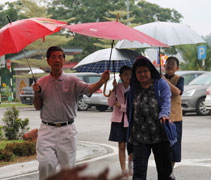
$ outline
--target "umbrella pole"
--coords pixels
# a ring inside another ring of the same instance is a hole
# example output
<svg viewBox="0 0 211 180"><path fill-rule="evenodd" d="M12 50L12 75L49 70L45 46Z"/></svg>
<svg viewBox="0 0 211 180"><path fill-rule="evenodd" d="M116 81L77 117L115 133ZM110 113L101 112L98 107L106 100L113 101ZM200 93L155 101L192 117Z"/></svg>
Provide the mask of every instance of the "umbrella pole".
<svg viewBox="0 0 211 180"><path fill-rule="evenodd" d="M112 40L111 46L111 50L109 59L107 69L108 71L110 69L110 65L112 54L114 44L114 40ZM106 94L106 92L107 80L104 85L103 93L105 97L109 97L111 93L111 92L110 90L108 94ZM115 71L114 73L114 80L115 78Z"/></svg>
<svg viewBox="0 0 211 180"><path fill-rule="evenodd" d="M159 46L158 52L158 56L160 64L160 74L162 75L161 65L160 52L160 48Z"/></svg>
<svg viewBox="0 0 211 180"><path fill-rule="evenodd" d="M32 74L33 81L36 83L37 82L35 78L32 70L28 59L25 53L24 49L23 48L24 55L27 61L29 67Z"/></svg>

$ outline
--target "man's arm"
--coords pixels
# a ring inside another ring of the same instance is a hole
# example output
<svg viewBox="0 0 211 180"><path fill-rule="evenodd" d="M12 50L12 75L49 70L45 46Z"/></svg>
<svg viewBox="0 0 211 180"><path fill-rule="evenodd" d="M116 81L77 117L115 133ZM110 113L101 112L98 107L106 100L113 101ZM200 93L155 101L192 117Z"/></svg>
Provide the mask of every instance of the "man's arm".
<svg viewBox="0 0 211 180"><path fill-rule="evenodd" d="M33 103L36 110L40 110L42 106L42 100L41 96L40 92L41 94L41 89L38 83L35 83L33 86L34 94L34 98Z"/></svg>
<svg viewBox="0 0 211 180"><path fill-rule="evenodd" d="M90 85L88 91L89 94L93 93L99 89L105 82L109 80L110 75L108 70L106 70L102 75L100 80L99 81L95 83Z"/></svg>

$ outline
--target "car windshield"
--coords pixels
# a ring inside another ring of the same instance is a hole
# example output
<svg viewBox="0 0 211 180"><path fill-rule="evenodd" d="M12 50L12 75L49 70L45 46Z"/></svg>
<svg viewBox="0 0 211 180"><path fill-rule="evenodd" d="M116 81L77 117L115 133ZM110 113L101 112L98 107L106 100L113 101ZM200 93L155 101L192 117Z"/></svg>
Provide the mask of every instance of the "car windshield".
<svg viewBox="0 0 211 180"><path fill-rule="evenodd" d="M211 83L211 75L209 72L208 74L204 74L198 77L189 83L189 85L207 85Z"/></svg>

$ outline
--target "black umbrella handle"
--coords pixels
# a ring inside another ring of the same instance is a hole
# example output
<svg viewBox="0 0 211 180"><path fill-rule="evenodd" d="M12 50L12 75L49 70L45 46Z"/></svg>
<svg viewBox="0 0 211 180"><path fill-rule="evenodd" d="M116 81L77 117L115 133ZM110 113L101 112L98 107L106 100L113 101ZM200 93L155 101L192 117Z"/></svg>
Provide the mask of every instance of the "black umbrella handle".
<svg viewBox="0 0 211 180"><path fill-rule="evenodd" d="M111 69L110 68L111 59L113 50L114 42L114 40L112 40L111 46L111 50L108 63L107 70Z"/></svg>
<svg viewBox="0 0 211 180"><path fill-rule="evenodd" d="M107 70L111 69L110 68L110 66L112 54L114 44L114 40L112 40L111 47L110 57L109 58ZM104 85L103 93L105 97L109 97L111 93L111 92L110 90L108 94L106 94L106 92L107 80ZM114 67L114 64L113 65ZM114 71L114 73L115 73L115 72Z"/></svg>

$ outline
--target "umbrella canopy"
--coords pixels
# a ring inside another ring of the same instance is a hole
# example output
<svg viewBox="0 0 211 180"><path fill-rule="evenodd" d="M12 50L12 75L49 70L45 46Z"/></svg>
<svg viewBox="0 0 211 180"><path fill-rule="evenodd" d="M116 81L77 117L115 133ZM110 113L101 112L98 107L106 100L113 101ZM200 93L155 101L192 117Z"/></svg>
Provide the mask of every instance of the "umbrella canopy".
<svg viewBox="0 0 211 180"><path fill-rule="evenodd" d="M60 30L62 26L66 25L66 23L59 21L51 19L43 18L29 18L27 19L19 20L8 24L0 29L0 56L11 53L17 53L23 49L24 47L37 40L38 39L43 38L46 36L59 31Z"/></svg>
<svg viewBox="0 0 211 180"><path fill-rule="evenodd" d="M114 40L119 40L126 39L132 42L134 41L138 41L138 42L143 44L144 45L148 45L158 47L166 47L168 46L151 37L150 36L136 30L117 21L112 21L110 22L99 22L87 23L71 25L68 25L64 28L68 28L71 31L77 33L88 36L102 38Z"/></svg>
<svg viewBox="0 0 211 180"><path fill-rule="evenodd" d="M111 57L111 59L109 60L111 48L109 48L105 49L99 50L89 55L80 61L74 68L76 71L81 72L92 72L101 73L107 70L109 61L110 61L113 63L113 67L112 65L109 70L112 72L119 72L120 69L123 65L132 66L133 61L138 55L135 51L124 49L119 49L119 50L114 48Z"/></svg>
<svg viewBox="0 0 211 180"><path fill-rule="evenodd" d="M133 29L135 29L148 35L152 37L169 46L174 46L179 45L190 44L205 43L205 40L201 39L203 38L188 26L183 24L168 22L163 22L157 21L159 22L155 22L137 26ZM139 48L150 47L149 45L143 44L136 42L131 42L126 40L122 40L117 43L115 47L118 48Z"/></svg>

